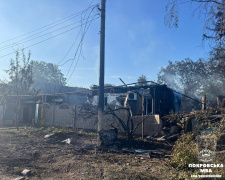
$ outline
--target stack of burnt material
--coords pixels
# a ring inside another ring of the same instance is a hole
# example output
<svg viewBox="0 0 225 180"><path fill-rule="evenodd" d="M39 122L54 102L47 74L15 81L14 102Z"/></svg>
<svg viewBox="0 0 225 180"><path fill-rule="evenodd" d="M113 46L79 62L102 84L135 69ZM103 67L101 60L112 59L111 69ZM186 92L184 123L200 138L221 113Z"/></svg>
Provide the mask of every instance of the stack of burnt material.
<svg viewBox="0 0 225 180"><path fill-rule="evenodd" d="M115 128L113 129L105 130L101 130L99 133L101 147L107 148L113 146L115 143L117 139L118 134L118 130Z"/></svg>
<svg viewBox="0 0 225 180"><path fill-rule="evenodd" d="M215 130L220 122L223 118L222 112L225 110L221 109L218 109L212 108L202 111L192 111L191 113L183 114L175 114L169 115L162 117L163 125L161 132L152 137L147 137L147 139L155 139L158 141L164 141L168 140L169 141L173 141L177 140L179 136L185 133L192 132L199 133L203 131L207 131L209 133Z"/></svg>

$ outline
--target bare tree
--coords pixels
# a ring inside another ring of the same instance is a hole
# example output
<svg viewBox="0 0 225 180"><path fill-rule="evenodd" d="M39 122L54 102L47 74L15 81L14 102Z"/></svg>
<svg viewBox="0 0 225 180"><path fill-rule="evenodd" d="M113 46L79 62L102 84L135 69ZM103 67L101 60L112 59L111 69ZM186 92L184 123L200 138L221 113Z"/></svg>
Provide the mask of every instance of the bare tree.
<svg viewBox="0 0 225 180"><path fill-rule="evenodd" d="M205 18L205 22L204 27L203 40L206 39L211 40L218 45L220 45L224 43L225 33L225 0L198 0L184 1L172 0L168 0L168 2L166 6L166 14L164 20L165 25L170 28L178 28L179 23L177 22L179 21L178 10L179 5L183 4L184 3L199 3L198 7L192 11L194 12L194 13L198 11L201 17Z"/></svg>
<svg viewBox="0 0 225 180"><path fill-rule="evenodd" d="M108 105L105 109L104 113L106 114L104 115L112 115L121 126L122 128L122 130L127 137L128 139L132 139L134 136L134 124L133 122L131 108L129 107L121 107L113 108ZM78 114L77 113L78 118L81 117L84 119L86 119L96 117L96 121L97 120L98 110L97 106L93 106L92 104L86 104L82 106L81 107ZM122 114L126 113L127 115L127 119L123 119L116 113L121 110ZM114 125L113 127L113 122L110 122L107 120L108 123L112 123L109 125L114 128L116 127Z"/></svg>

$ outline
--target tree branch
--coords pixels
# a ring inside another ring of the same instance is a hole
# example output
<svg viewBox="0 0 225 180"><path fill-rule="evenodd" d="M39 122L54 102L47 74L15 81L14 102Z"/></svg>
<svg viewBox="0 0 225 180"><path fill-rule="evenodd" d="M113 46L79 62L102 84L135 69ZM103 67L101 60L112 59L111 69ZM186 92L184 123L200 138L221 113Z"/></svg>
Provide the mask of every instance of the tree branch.
<svg viewBox="0 0 225 180"><path fill-rule="evenodd" d="M192 0L190 1L197 2L210 3L215 3L221 5L225 5L225 3L222 3L215 0Z"/></svg>

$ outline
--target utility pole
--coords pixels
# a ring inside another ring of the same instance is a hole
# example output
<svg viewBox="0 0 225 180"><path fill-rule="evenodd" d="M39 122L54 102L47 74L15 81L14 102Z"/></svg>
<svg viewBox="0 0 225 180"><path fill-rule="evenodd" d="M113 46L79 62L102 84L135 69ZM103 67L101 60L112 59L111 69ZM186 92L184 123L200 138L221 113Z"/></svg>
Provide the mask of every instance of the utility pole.
<svg viewBox="0 0 225 180"><path fill-rule="evenodd" d="M98 135L97 144L99 148L101 145L100 141L99 132L100 131L102 130L102 123L104 116L104 76L105 52L105 6L106 0L101 0L101 22L100 39L100 66L99 83L99 94L98 111Z"/></svg>

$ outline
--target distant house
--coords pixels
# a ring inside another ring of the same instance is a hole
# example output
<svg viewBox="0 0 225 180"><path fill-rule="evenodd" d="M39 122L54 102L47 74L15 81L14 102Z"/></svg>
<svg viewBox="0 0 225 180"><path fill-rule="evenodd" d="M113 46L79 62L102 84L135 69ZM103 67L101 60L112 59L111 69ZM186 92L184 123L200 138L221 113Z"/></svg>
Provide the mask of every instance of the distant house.
<svg viewBox="0 0 225 180"><path fill-rule="evenodd" d="M34 119L35 113L36 102L38 101L40 97L34 96L28 96L24 97L20 96L18 101L17 100L17 96L13 95L9 96L4 95L6 96L0 96L1 101L0 106L0 115L1 113L0 120L0 124L10 125L14 125L15 123L17 111L19 112L18 115L18 122L21 124L31 124ZM18 107L16 102L19 102Z"/></svg>
<svg viewBox="0 0 225 180"><path fill-rule="evenodd" d="M0 95L3 95L5 93L8 86L8 85L4 83L0 83Z"/></svg>
<svg viewBox="0 0 225 180"><path fill-rule="evenodd" d="M18 121L20 125L25 124L30 124L39 118L39 120L41 115L40 108L40 104L44 103L49 104L54 104L61 105L59 104L77 105L81 105L85 103L87 103L88 97L91 94L84 88L72 87L68 87L66 86L61 89L61 93L54 95L49 94L41 95L35 95L19 96L19 108ZM11 125L15 125L16 113L18 109L17 106L17 96L15 95L0 95L0 124ZM80 93L75 93L75 92L79 92Z"/></svg>

